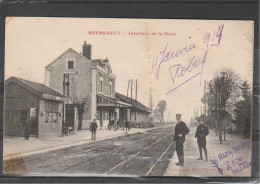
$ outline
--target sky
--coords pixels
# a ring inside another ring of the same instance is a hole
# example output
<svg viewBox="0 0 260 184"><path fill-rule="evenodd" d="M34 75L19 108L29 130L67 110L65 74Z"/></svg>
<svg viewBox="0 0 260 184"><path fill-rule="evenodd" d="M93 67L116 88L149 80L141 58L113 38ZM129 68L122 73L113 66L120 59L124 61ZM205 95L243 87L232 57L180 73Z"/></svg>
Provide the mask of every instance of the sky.
<svg viewBox="0 0 260 184"><path fill-rule="evenodd" d="M221 68L228 67L239 73L242 78L246 78L252 86L253 74L253 21L209 20L188 20L166 19L115 19L73 18L29 17L8 17L6 21L5 50L5 79L15 76L44 84L45 65L46 66L70 47L81 53L84 41L92 45L92 59L103 59L108 58L113 72L116 76L116 91L126 95L129 79L138 79L138 87L137 100L148 106L151 96L154 107L161 100L167 100L167 110L166 115L170 114L170 119L175 120L175 113L182 113L182 119L188 122L194 115L194 110L201 107L201 98L204 92L204 81L211 80L215 72ZM91 35L88 31L120 32L120 35ZM136 33L149 33L149 35L132 35Z"/></svg>

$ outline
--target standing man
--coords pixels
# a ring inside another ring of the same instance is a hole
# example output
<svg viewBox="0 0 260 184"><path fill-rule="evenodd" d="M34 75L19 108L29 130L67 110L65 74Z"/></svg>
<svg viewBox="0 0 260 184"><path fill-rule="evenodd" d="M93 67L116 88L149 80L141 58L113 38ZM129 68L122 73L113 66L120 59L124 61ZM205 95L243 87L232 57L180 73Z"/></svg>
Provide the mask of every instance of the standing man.
<svg viewBox="0 0 260 184"><path fill-rule="evenodd" d="M29 140L30 134L31 124L31 120L29 119L28 118L24 125L25 130L24 128L24 134L25 140Z"/></svg>
<svg viewBox="0 0 260 184"><path fill-rule="evenodd" d="M181 120L181 114L176 114L177 124L175 128L174 142L175 140L176 142L176 150L179 162L177 163L176 164L176 165L181 166L185 165L184 164L184 155L183 146L185 139L185 134L186 136L189 132L189 130L185 123Z"/></svg>
<svg viewBox="0 0 260 184"><path fill-rule="evenodd" d="M204 150L205 156L206 157L205 161L208 161L208 159L206 145L206 137L209 133L208 127L204 124L203 120L201 120L200 119L199 124L196 130L195 137L196 139L197 137L197 141L199 148L200 156L201 157L196 160L203 160L202 153L202 149Z"/></svg>
<svg viewBox="0 0 260 184"><path fill-rule="evenodd" d="M127 132L129 132L130 124L130 122L126 119L125 125L126 131Z"/></svg>
<svg viewBox="0 0 260 184"><path fill-rule="evenodd" d="M96 140L96 131L98 127L97 122L96 124L96 119L93 119L93 122L91 122L91 127L90 128L92 140Z"/></svg>

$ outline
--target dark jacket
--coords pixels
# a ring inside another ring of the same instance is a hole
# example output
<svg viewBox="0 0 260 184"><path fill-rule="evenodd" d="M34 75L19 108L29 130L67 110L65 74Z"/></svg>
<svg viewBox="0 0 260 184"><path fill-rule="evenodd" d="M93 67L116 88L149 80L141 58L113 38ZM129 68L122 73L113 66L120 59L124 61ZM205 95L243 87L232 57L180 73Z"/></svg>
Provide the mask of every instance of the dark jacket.
<svg viewBox="0 0 260 184"><path fill-rule="evenodd" d="M95 122L96 123L92 122L91 121L91 125L90 130L92 131L96 131L98 127L97 123Z"/></svg>
<svg viewBox="0 0 260 184"><path fill-rule="evenodd" d="M196 138L197 138L198 143L199 141L203 141L206 140L206 137L209 133L209 131L207 126L202 124L203 125L199 125L196 130L195 137Z"/></svg>
<svg viewBox="0 0 260 184"><path fill-rule="evenodd" d="M125 127L128 128L130 128L130 122L128 121L125 122Z"/></svg>
<svg viewBox="0 0 260 184"><path fill-rule="evenodd" d="M174 141L178 141L182 142L180 141L184 142L185 140L185 134L186 136L189 132L189 130L185 123L182 121L181 121L175 126L175 130ZM178 135L180 134L184 134L180 137Z"/></svg>
<svg viewBox="0 0 260 184"><path fill-rule="evenodd" d="M31 120L27 120L24 125L24 129L25 133L28 133L29 135L31 128Z"/></svg>

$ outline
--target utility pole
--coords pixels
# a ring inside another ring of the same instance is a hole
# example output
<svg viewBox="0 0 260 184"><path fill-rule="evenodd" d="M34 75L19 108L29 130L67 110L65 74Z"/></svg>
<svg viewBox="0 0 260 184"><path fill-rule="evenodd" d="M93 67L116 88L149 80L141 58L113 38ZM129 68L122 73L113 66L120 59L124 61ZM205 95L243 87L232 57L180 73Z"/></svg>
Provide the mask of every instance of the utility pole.
<svg viewBox="0 0 260 184"><path fill-rule="evenodd" d="M133 83L133 79L131 79L131 105L132 103L132 95Z"/></svg>
<svg viewBox="0 0 260 184"><path fill-rule="evenodd" d="M128 96L129 88L130 78L128 81L127 94L127 98Z"/></svg>
<svg viewBox="0 0 260 184"><path fill-rule="evenodd" d="M225 105L226 101L227 89L226 76L226 72L222 72L223 83L222 87L223 86L222 94L222 98L224 98L224 100L222 104L223 108L223 115L224 117L222 125L224 130L223 129L224 137L224 142L226 139L226 120L224 112L225 114L225 107L226 103Z"/></svg>
<svg viewBox="0 0 260 184"><path fill-rule="evenodd" d="M219 117L219 124L218 122L219 126L218 124L219 128L219 139L221 145L222 143L222 121L221 116L222 108L222 104L221 106L222 102L221 94L222 92L222 86L220 82L221 80L221 78L217 77L217 84L218 94L217 92L218 96L218 112L220 112Z"/></svg>
<svg viewBox="0 0 260 184"><path fill-rule="evenodd" d="M204 80L204 96L205 98L206 90L206 80ZM203 110L204 112L205 117L206 115L206 102L205 102ZM204 120L205 122L205 119Z"/></svg>
<svg viewBox="0 0 260 184"><path fill-rule="evenodd" d="M133 90L132 92L133 88L133 79L131 79L131 105L133 105L132 100L132 94ZM130 122L132 120L131 116L132 112L132 107L130 107Z"/></svg>
<svg viewBox="0 0 260 184"><path fill-rule="evenodd" d="M138 89L137 91L138 87L138 80L136 78L136 90L135 103L135 122L136 120L136 112L137 114L136 109L137 97L137 93Z"/></svg>
<svg viewBox="0 0 260 184"><path fill-rule="evenodd" d="M64 73L63 82L63 95L67 97L68 99L69 97L69 89L70 85L69 74ZM67 120L65 120L65 112L66 112L65 108L65 104L64 103L63 112L63 126L65 126L65 133L67 136L68 132ZM68 102L67 103L68 105Z"/></svg>

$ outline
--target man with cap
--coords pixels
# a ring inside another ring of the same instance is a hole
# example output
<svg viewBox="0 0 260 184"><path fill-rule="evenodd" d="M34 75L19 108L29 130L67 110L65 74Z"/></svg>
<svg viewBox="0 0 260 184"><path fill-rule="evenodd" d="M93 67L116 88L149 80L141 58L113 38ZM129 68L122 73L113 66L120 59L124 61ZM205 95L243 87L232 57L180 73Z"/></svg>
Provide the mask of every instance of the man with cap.
<svg viewBox="0 0 260 184"><path fill-rule="evenodd" d="M201 157L196 160L203 160L202 153L202 149L204 150L205 156L206 157L205 161L208 161L208 159L206 145L206 137L209 133L208 127L204 124L203 120L201 120L200 119L199 124L196 130L195 137L196 139L197 137L197 141L199 148L200 156Z"/></svg>
<svg viewBox="0 0 260 184"><path fill-rule="evenodd" d="M181 114L176 114L177 123L175 127L175 130L174 141L176 141L176 150L179 162L177 163L176 164L176 165L181 166L185 165L184 164L184 156L183 145L185 141L185 134L186 136L189 132L189 130L185 123L181 120Z"/></svg>
<svg viewBox="0 0 260 184"><path fill-rule="evenodd" d="M97 122L96 124L96 119L93 119L93 122L91 122L91 126L90 129L92 137L92 140L95 140L96 138L96 131L98 127Z"/></svg>

